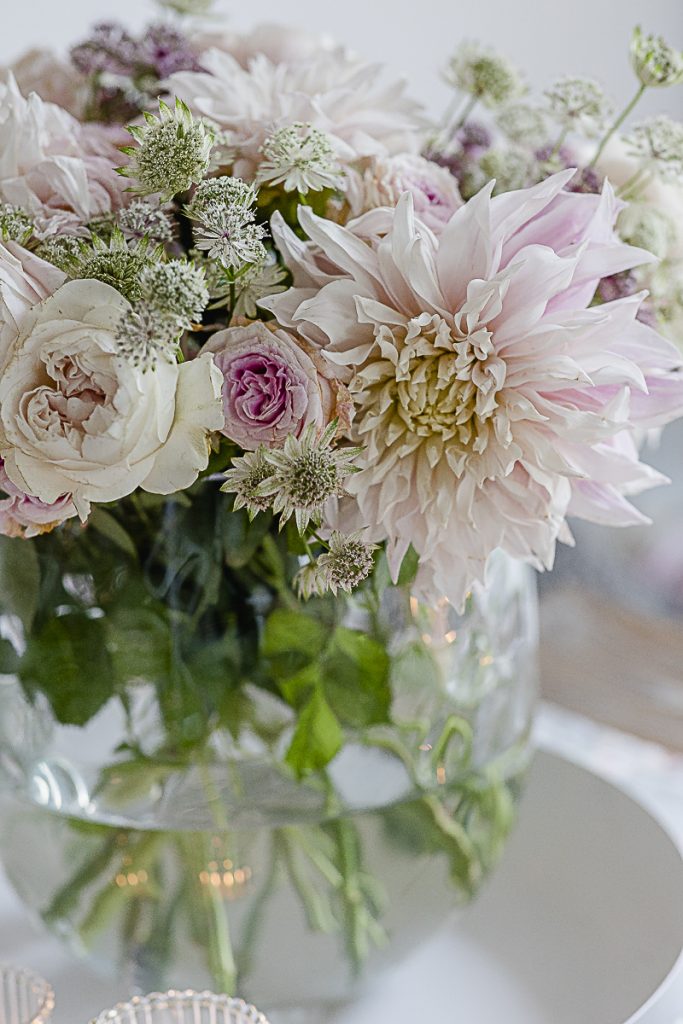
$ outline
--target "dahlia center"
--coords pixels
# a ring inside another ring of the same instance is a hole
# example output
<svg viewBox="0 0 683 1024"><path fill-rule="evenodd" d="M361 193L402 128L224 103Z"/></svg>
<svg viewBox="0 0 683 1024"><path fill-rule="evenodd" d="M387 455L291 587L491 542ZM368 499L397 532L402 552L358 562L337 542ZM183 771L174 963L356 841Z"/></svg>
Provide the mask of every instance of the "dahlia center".
<svg viewBox="0 0 683 1024"><path fill-rule="evenodd" d="M497 395L505 380L505 364L496 354L491 333L483 326L477 326L466 335L456 327L444 331L445 321L440 321L436 327L412 340L408 329L405 346L400 353L396 370L394 390L394 411L410 432L421 437L439 435L444 442L453 441L460 447L469 448L477 437L480 425L493 416L498 405Z"/></svg>

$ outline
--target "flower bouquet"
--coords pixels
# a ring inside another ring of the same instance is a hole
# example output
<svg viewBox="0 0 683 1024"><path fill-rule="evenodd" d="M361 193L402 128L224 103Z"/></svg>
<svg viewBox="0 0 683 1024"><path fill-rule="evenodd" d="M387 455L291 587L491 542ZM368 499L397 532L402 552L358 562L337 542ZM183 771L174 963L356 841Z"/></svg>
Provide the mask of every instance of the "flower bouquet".
<svg viewBox="0 0 683 1024"><path fill-rule="evenodd" d="M627 144L633 169L616 189L604 172L624 119L607 122L607 102L596 83L564 78L538 103L523 102L523 79L504 59L470 43L460 47L447 71L457 102L437 126L381 70L325 40L266 26L247 36L223 31L200 0L165 0L166 18L137 39L118 23L100 24L62 60L43 52L23 58L0 84L0 673L0 765L10 785L1 853L15 886L51 927L144 989L209 985L266 1006L339 1001L362 978L421 940L456 902L473 897L506 840L526 763L534 692L535 616L528 567L551 568L557 539L570 542L568 515L620 526L642 521L627 497L662 480L638 458L638 438L683 413L682 356L656 328L671 327L680 297L666 212L647 199L656 179L681 174L681 127L661 117L633 129ZM683 57L660 40L636 32L631 47L639 91L683 81Z"/></svg>

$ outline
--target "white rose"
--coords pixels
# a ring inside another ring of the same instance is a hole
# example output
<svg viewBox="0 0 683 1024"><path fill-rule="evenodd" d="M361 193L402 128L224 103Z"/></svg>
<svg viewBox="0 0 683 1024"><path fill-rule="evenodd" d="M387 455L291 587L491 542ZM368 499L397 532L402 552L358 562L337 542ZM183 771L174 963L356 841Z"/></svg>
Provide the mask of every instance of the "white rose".
<svg viewBox="0 0 683 1024"><path fill-rule="evenodd" d="M69 493L80 516L85 520L92 501L106 502L119 499L139 487L155 493L172 493L190 485L208 462L208 433L223 426L221 394L222 376L208 354L178 366L160 360L155 370L144 373L117 355L116 326L129 304L116 290L100 282L80 280L66 283L28 315L0 381L0 452L8 476L18 488L48 504Z"/></svg>

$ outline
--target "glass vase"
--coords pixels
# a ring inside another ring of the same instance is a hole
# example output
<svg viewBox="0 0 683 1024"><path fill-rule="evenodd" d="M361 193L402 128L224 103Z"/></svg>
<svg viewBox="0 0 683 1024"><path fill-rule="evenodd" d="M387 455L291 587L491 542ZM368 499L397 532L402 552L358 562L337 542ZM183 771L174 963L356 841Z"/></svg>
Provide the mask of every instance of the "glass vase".
<svg viewBox="0 0 683 1024"><path fill-rule="evenodd" d="M205 484L188 498L123 503L116 511L102 510L86 529L72 523L32 542L2 539L0 561L4 614L0 620L0 772L5 806L0 851L9 879L28 906L78 954L121 978L130 991L211 990L243 996L267 1012L306 1007L315 1015L348 999L409 952L479 891L508 837L529 758L529 734L536 694L537 611L531 570L497 552L489 563L486 586L476 586L460 611L441 598L426 606L412 594L410 571L393 584L380 554L371 580L353 594L298 601L288 584L296 568L278 531L226 512L218 488Z"/></svg>
<svg viewBox="0 0 683 1024"><path fill-rule="evenodd" d="M181 992L171 991L167 993L156 993L132 999L98 1015L90 1024L268 1024L267 1018L254 1007L247 1004L242 1000L206 992L201 993L189 991Z"/></svg>
<svg viewBox="0 0 683 1024"><path fill-rule="evenodd" d="M54 1008L54 993L49 983L27 969L10 966L0 966L0 1024L47 1024Z"/></svg>

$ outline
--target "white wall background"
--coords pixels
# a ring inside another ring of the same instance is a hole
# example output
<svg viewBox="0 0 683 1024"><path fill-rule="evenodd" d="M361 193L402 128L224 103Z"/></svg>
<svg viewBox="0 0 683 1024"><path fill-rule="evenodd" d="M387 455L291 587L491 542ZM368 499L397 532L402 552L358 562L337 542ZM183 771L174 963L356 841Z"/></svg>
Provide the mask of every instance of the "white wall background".
<svg viewBox="0 0 683 1024"><path fill-rule="evenodd" d="M372 59L385 61L394 72L411 80L413 94L437 113L445 102L446 90L439 80L439 71L457 41L465 37L483 39L510 55L526 71L531 84L539 89L563 73L585 74L600 79L620 104L634 88L627 53L631 26L640 22L645 29L663 33L669 40L683 49L683 0L465 0L326 0L261 0L257 3L218 0L218 7L236 28L246 28L258 21L284 21L328 32ZM115 17L138 29L156 13L152 0L0 0L3 30L0 36L0 64L8 61L30 46L41 45L63 49L83 34L93 20ZM664 109L683 117L683 86L647 96L643 110Z"/></svg>

